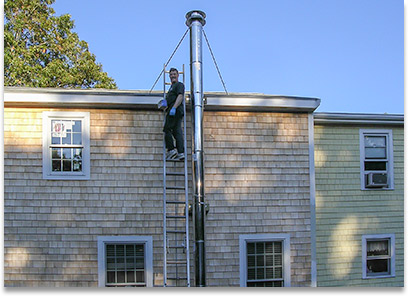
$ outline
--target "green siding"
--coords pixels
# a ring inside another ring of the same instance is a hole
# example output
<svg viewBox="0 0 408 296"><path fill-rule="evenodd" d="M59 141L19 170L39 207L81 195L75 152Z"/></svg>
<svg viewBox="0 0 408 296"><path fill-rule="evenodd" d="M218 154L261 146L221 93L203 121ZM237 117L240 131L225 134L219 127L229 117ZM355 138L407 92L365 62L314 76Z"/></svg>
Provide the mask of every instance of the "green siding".
<svg viewBox="0 0 408 296"><path fill-rule="evenodd" d="M393 133L394 165L394 190L384 190L368 191L360 189L360 150L359 135L360 127L321 125L315 125L316 205L317 286L404 286L404 280L404 204L403 157L404 153L403 128L393 127L381 127L381 129L392 129ZM369 234L385 234L395 234L396 260L395 277L376 279L362 279L362 248L361 243L362 235Z"/></svg>

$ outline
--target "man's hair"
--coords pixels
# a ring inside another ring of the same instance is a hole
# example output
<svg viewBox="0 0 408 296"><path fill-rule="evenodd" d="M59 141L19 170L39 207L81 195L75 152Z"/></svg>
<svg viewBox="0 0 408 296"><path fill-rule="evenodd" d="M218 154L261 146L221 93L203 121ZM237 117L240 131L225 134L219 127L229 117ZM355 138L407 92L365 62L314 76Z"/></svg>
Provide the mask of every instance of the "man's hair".
<svg viewBox="0 0 408 296"><path fill-rule="evenodd" d="M171 68L169 71L169 73L173 71L177 72L178 74L178 70L175 68Z"/></svg>

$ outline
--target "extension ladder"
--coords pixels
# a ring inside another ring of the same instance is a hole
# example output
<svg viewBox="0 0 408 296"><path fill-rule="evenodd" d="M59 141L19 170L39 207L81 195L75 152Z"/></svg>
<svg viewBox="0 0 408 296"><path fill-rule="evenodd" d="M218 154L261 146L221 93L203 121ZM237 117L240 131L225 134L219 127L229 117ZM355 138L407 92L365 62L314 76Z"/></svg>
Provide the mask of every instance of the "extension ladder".
<svg viewBox="0 0 408 296"><path fill-rule="evenodd" d="M183 122L184 150L185 156L184 161L170 160L166 160L166 149L164 135L163 136L163 257L163 287L190 287L190 266L189 243L189 228L188 221L189 217L188 202L188 179L186 125L186 113L185 94L183 100L184 115ZM164 100L166 96L166 87L172 83L166 81L166 74L170 73L166 69L166 64L163 71ZM182 83L185 84L185 71L183 66L183 70L178 73L182 76Z"/></svg>

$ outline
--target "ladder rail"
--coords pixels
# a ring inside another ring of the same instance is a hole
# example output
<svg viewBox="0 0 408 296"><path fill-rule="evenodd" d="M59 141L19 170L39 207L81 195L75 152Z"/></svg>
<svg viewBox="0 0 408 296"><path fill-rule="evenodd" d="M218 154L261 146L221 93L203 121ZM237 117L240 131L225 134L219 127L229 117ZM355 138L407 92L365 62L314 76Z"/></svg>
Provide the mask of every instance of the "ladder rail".
<svg viewBox="0 0 408 296"><path fill-rule="evenodd" d="M183 120L184 126L184 151L185 155L184 162L184 171L185 175L184 179L185 183L185 217L186 215L185 223L186 235L185 239L186 253L186 260L187 286L190 287L190 269L189 246L189 223L188 217L189 219L188 209L189 211L188 202L188 171L187 158L188 160L187 153L187 129L186 116L187 118L186 107L185 92L184 90L183 98L183 102L184 116ZM183 63L183 83L185 86L185 68Z"/></svg>
<svg viewBox="0 0 408 296"><path fill-rule="evenodd" d="M188 189L187 136L186 105L185 94L184 92L183 99L183 109L184 113L183 122L184 157L184 172L182 173L167 172L166 150L165 137L163 137L163 286L169 286L166 280L176 280L176 287L177 285L177 280L186 280L186 287L190 287L190 263L189 240L189 213L188 200L189 194ZM167 176L184 176L184 186L167 186ZM184 205L184 216L177 214L168 214L167 209L167 204ZM184 189L184 201L178 200L167 200L167 194L169 189L172 192L180 192ZM164 64L163 71L163 100L166 99L166 85L171 85L171 83L166 82L166 64ZM167 229L168 225L166 221L171 219L175 221L172 227L176 228L180 227L178 223L184 220L184 230ZM168 265L174 265L174 262L179 262L175 268L175 276L168 277ZM179 276L179 269L178 265L185 265L186 276L184 277ZM174 239L177 244L172 246L168 240L168 234L171 233L175 235ZM182 75L182 81L185 86L185 69L183 64L182 71L178 73ZM178 257L181 254L176 250L182 248L184 249L185 260ZM184 234L184 242L180 244L176 235ZM175 249L175 258L170 260L170 249ZM164 123L165 125L166 116L164 116Z"/></svg>
<svg viewBox="0 0 408 296"><path fill-rule="evenodd" d="M166 286L167 272L167 223L166 219L167 211L166 212L167 207L166 186L167 182L166 181L167 174L166 173L167 169L166 168L166 149L165 138L163 134L163 280L164 286ZM166 96L166 77L165 69L166 65L164 65L163 70L164 71L163 76L163 100L165 100ZM164 117L163 126L165 125L166 117L165 115Z"/></svg>

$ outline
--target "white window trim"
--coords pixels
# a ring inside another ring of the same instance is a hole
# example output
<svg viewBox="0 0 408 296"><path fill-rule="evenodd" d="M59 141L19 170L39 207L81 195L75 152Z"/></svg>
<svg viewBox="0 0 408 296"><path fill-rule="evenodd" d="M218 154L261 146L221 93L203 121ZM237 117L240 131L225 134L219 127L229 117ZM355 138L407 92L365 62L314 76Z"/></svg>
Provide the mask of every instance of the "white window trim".
<svg viewBox="0 0 408 296"><path fill-rule="evenodd" d="M364 279L387 278L391 277L395 277L395 234L377 234L375 235L363 235L362 238L362 278ZM366 269L367 253L367 240L369 240L370 239L389 239L390 241L391 258L390 267L390 274L388 275L367 275Z"/></svg>
<svg viewBox="0 0 408 296"><path fill-rule="evenodd" d="M247 283L247 242L253 242L278 241L283 241L283 250L284 254L283 259L284 287L291 287L291 268L290 264L291 260L290 249L290 234L248 234L239 236L240 268L240 287L246 287Z"/></svg>
<svg viewBox="0 0 408 296"><path fill-rule="evenodd" d="M43 179L56 180L90 180L90 112L43 112ZM82 154L82 165L83 171L79 173L60 173L52 172L51 167L51 155L49 148L51 141L51 120L55 118L60 119L78 119L82 120L82 131L83 137L82 142L84 148Z"/></svg>
<svg viewBox="0 0 408 296"><path fill-rule="evenodd" d="M393 135L391 129L360 129L360 172L361 190L394 190L394 170L393 141ZM370 135L375 134L384 135L384 134L388 135L387 137L388 169L387 174L388 172L388 176L389 188L366 188L365 186L364 163L365 159L364 138L365 133Z"/></svg>
<svg viewBox="0 0 408 296"><path fill-rule="evenodd" d="M145 257L146 287L153 287L153 244L151 236L99 236L97 244L98 248L98 287L105 287L106 283L106 259L105 261L106 253L106 244L114 243L116 244L137 243L141 243L145 244Z"/></svg>

